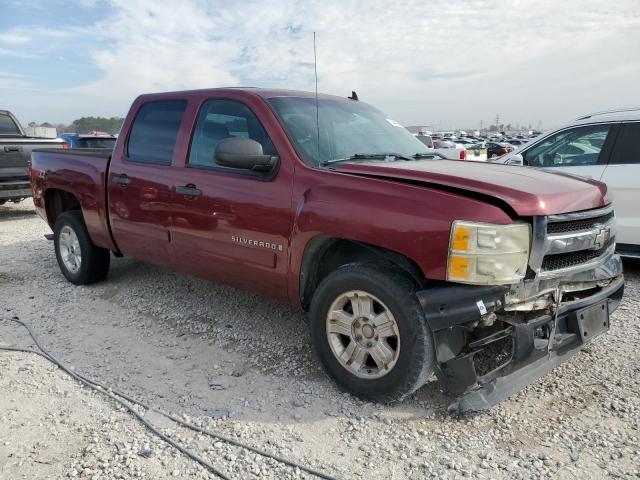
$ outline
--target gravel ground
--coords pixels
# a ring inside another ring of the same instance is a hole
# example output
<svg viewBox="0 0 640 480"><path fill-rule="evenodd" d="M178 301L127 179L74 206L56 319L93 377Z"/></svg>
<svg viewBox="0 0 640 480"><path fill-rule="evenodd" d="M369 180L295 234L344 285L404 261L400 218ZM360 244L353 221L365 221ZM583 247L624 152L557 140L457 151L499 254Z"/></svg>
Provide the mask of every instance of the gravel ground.
<svg viewBox="0 0 640 480"><path fill-rule="evenodd" d="M49 231L28 202L0 207L0 318L16 317L31 324L49 351L78 371L206 427L343 479L504 478L640 478L640 378L639 263L626 263L627 289L623 304L613 316L611 332L588 345L583 352L525 390L487 412L451 417L446 414L447 400L432 381L404 402L390 406L363 402L339 390L321 370L311 351L303 314L287 305L128 259L114 259L108 280L92 287L76 287L66 282L58 270L51 243L42 238ZM0 479L89 478L216 478L211 474L153 436L137 420L106 397L82 386L40 357L31 354L0 352ZM146 418L164 431L235 479L314 478L294 469L179 427L152 412ZM24 331L11 322L0 321L0 345L27 346L30 342Z"/></svg>

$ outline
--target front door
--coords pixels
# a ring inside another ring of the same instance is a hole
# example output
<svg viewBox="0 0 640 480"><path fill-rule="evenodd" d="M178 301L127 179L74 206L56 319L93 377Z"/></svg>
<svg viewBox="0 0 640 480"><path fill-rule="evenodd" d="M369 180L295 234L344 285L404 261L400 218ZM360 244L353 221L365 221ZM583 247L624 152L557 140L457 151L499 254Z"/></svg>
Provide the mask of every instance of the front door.
<svg viewBox="0 0 640 480"><path fill-rule="evenodd" d="M606 166L607 156L607 140L610 132L614 127L610 124L579 126L557 132L528 148L522 152L525 165L540 167L560 173L569 173L591 179L600 180Z"/></svg>
<svg viewBox="0 0 640 480"><path fill-rule="evenodd" d="M214 152L218 143L225 138L242 137L258 141L266 154L277 155L267 132L252 110L242 102L228 99L209 99L201 105L184 167L175 169L173 191L175 208L171 226L171 239L176 269L192 273L205 278L276 297L286 297L289 241L292 225L291 196L293 172L289 162L281 162L278 171L271 175L219 166L214 159Z"/></svg>

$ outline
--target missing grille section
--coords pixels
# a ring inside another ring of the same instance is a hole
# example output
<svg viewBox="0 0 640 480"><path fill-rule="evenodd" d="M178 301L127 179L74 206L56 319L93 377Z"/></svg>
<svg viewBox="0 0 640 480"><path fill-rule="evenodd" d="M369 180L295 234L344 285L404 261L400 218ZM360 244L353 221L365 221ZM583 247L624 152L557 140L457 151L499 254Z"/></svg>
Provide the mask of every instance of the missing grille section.
<svg viewBox="0 0 640 480"><path fill-rule="evenodd" d="M602 224L606 223L614 217L614 211L609 212L609 213L595 217L577 220L572 220L549 223L547 226L547 234L554 234L589 230L598 224Z"/></svg>
<svg viewBox="0 0 640 480"><path fill-rule="evenodd" d="M475 355L473 360L477 375L482 376L490 372L503 365L511 359L513 346L513 341L511 336L507 337L492 343Z"/></svg>
<svg viewBox="0 0 640 480"><path fill-rule="evenodd" d="M615 240L612 237L603 248L596 250L588 250L545 256L542 265L542 271L551 271L574 267L586 263L599 257L605 253L609 247L613 244Z"/></svg>

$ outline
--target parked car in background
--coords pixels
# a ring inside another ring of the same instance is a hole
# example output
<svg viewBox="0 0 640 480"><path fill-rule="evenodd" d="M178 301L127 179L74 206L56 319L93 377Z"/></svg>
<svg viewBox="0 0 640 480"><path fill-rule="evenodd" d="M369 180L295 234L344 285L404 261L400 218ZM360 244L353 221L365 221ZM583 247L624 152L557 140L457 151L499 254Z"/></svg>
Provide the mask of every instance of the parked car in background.
<svg viewBox="0 0 640 480"><path fill-rule="evenodd" d="M435 151L440 153L444 156L449 159L466 160L467 156L466 148L461 145L448 140L433 140L433 147Z"/></svg>
<svg viewBox="0 0 640 480"><path fill-rule="evenodd" d="M466 150L466 159L474 161L487 161L488 158L486 145L483 143L478 143L465 146Z"/></svg>
<svg viewBox="0 0 640 480"><path fill-rule="evenodd" d="M515 138L517 139L509 139L504 142L514 146L516 149L528 143L528 140Z"/></svg>
<svg viewBox="0 0 640 480"><path fill-rule="evenodd" d="M486 144L487 151L487 155L489 159L499 157L508 153L514 150L514 146L510 144L503 142L488 141Z"/></svg>
<svg viewBox="0 0 640 480"><path fill-rule="evenodd" d="M452 142L439 139L434 139L428 135L421 135L419 134L415 137L422 142L426 147L437 153L441 156L448 159L467 160L467 150L461 145L457 145Z"/></svg>
<svg viewBox="0 0 640 480"><path fill-rule="evenodd" d="M581 117L556 130L547 133L523 148L499 159L498 163L538 167L561 173L568 173L604 182L613 194L616 210L618 251L625 256L640 257L640 109L629 109L592 114Z"/></svg>
<svg viewBox="0 0 640 480"><path fill-rule="evenodd" d="M581 350L586 341L605 333L625 288L621 262L611 243L583 236L583 229L613 212L605 185L533 169L521 171L501 165L433 159L427 148L405 129L378 110L354 99L296 91L231 88L143 95L134 100L114 150L62 150L33 152L30 175L36 210L53 230L54 251L62 273L71 283L84 285L106 278L112 252L287 300L308 311L311 339L318 356L331 376L346 390L372 401L391 401L407 397L436 373L443 386L456 397L450 408L454 411L486 409L511 395ZM606 222L614 232L614 217Z"/></svg>
<svg viewBox="0 0 640 480"><path fill-rule="evenodd" d="M31 195L28 178L28 162L33 149L46 147L51 148L63 148L63 142L57 139L49 138L28 137L17 119L8 111L0 110L0 205L10 201L17 203Z"/></svg>
<svg viewBox="0 0 640 480"><path fill-rule="evenodd" d="M116 135L112 135L105 132L92 132L88 134L66 133L59 134L59 136L68 146L68 148L104 148L113 149L117 139Z"/></svg>

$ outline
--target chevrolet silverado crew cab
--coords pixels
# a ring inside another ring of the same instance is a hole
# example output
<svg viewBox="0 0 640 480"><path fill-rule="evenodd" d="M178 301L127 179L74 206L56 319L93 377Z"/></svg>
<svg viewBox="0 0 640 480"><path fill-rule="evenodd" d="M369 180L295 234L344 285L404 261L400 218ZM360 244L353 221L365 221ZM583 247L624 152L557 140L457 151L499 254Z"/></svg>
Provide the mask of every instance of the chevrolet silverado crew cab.
<svg viewBox="0 0 640 480"><path fill-rule="evenodd" d="M344 388L361 397L378 401L399 400L419 388L435 373L454 398L450 409L460 411L488 408L539 377L608 330L610 313L618 306L624 289L621 261L615 253L615 218L605 184L532 169L435 159L420 141L395 121L365 103L353 99L291 91L231 88L143 95L134 101L113 151L83 149L33 152L30 176L36 210L53 230L55 253L62 273L73 284L89 284L106 278L111 254L129 256L190 274L293 302L309 312L310 333L318 356L332 377Z"/></svg>
<svg viewBox="0 0 640 480"><path fill-rule="evenodd" d="M28 174L28 164L32 149L47 147L63 148L63 141L55 139L28 137L17 119L8 111L0 109L0 206L9 201L17 203L31 195Z"/></svg>

